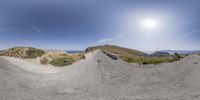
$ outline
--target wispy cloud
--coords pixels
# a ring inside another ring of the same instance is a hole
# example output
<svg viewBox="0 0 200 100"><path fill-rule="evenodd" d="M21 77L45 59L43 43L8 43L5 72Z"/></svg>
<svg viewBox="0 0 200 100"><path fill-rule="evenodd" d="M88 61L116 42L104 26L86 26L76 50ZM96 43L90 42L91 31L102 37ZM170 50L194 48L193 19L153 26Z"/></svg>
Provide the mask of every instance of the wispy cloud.
<svg viewBox="0 0 200 100"><path fill-rule="evenodd" d="M0 33L4 32L2 31L7 31L18 30L20 28L9 27L7 28L0 28ZM43 33L43 31L39 28L35 26L31 26L31 29L36 32L41 33Z"/></svg>
<svg viewBox="0 0 200 100"><path fill-rule="evenodd" d="M191 32L187 33L185 33L182 37L178 37L178 38L171 42L171 44L174 44L179 41L187 37L195 34L199 32L200 32L200 29L196 30L195 30Z"/></svg>
<svg viewBox="0 0 200 100"><path fill-rule="evenodd" d="M101 44L110 42L124 37L125 36L120 34L116 37L108 38L103 38L95 42L95 44Z"/></svg>
<svg viewBox="0 0 200 100"><path fill-rule="evenodd" d="M39 33L43 33L43 31L39 28L35 26L30 27L35 31Z"/></svg>
<svg viewBox="0 0 200 100"><path fill-rule="evenodd" d="M106 43L112 41L116 39L117 38L105 38L101 39L94 43L99 44Z"/></svg>

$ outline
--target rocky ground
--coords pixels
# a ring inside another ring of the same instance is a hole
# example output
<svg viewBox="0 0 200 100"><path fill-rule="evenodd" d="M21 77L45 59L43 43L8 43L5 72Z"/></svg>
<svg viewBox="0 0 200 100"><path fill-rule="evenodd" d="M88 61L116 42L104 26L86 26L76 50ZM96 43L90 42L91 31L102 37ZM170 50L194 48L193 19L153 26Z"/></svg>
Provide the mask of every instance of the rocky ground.
<svg viewBox="0 0 200 100"><path fill-rule="evenodd" d="M114 60L110 58L104 54L100 51L96 51L96 52L88 54L87 58L69 66L60 68L53 68L50 66L46 66L48 68L43 68L44 66L39 66L39 65L35 68L34 66L15 58L1 57L0 60L0 100L200 100L200 56L195 55L191 55L179 61L171 63L164 63L156 65L143 65L129 64L121 60Z"/></svg>

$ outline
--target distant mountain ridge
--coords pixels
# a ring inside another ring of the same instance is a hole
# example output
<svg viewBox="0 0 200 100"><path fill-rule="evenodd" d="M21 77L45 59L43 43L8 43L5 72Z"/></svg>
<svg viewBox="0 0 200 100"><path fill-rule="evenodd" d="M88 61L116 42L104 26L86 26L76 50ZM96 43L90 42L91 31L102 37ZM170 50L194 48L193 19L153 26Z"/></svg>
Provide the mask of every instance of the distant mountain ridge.
<svg viewBox="0 0 200 100"><path fill-rule="evenodd" d="M70 54L76 53L80 53L85 51L83 50L65 50L65 53L72 53Z"/></svg>
<svg viewBox="0 0 200 100"><path fill-rule="evenodd" d="M151 56L163 57L170 56L170 53L161 51L157 51L153 53L152 52Z"/></svg>
<svg viewBox="0 0 200 100"><path fill-rule="evenodd" d="M160 50L163 52L167 52L171 54L177 53L182 54L195 54L200 52L200 50Z"/></svg>

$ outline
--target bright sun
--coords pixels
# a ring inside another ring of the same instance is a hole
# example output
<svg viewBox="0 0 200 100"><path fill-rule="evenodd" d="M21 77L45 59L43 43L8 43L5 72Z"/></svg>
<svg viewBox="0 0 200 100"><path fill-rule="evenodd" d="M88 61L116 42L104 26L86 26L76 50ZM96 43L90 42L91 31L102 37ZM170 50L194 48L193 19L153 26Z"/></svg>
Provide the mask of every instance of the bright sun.
<svg viewBox="0 0 200 100"><path fill-rule="evenodd" d="M150 30L155 29L158 27L158 23L157 20L153 19L144 19L141 24L142 24L142 26L146 29Z"/></svg>

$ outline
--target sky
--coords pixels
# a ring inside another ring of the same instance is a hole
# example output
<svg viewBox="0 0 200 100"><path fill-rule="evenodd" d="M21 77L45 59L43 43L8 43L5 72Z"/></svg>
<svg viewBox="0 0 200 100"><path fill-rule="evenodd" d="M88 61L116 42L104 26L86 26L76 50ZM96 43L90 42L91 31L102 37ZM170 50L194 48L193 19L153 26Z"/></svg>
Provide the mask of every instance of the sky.
<svg viewBox="0 0 200 100"><path fill-rule="evenodd" d="M199 13L200 5L200 0L83 0L13 0L0 0L0 49L4 49L17 46L28 46L45 49L81 50L83 50L89 46L102 45L108 44L121 46L143 51L172 50L200 50L200 11Z"/></svg>

